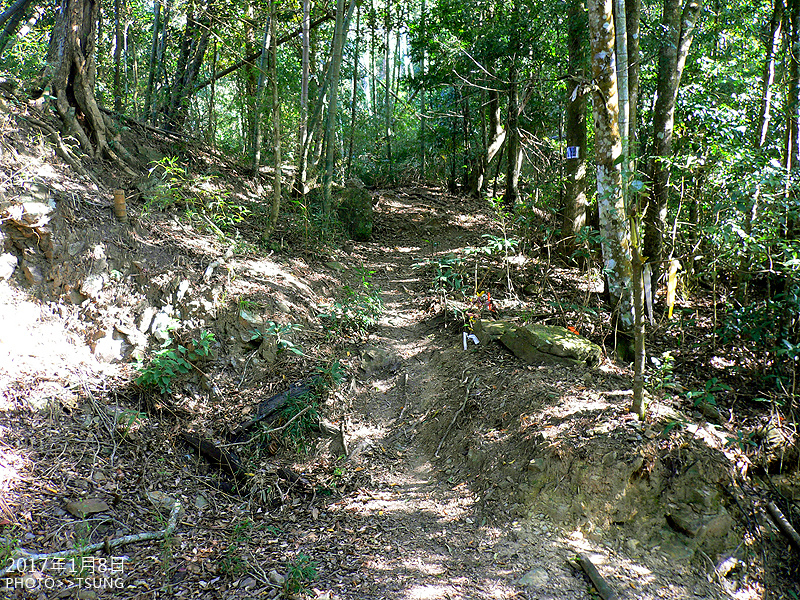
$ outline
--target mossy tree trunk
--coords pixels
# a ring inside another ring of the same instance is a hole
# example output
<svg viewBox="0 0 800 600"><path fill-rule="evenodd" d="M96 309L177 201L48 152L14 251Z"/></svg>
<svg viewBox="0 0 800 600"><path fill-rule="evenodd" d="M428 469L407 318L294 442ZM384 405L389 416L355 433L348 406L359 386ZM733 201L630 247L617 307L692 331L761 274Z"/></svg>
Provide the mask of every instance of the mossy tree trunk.
<svg viewBox="0 0 800 600"><path fill-rule="evenodd" d="M593 77L595 84L592 95L595 125L595 147L597 170L597 189L604 267L606 273L611 304L621 330L630 333L633 329L631 243L627 216L623 196L621 166L622 147L619 125L619 100L615 67L615 32L611 0L589 0L588 8Z"/></svg>
<svg viewBox="0 0 800 600"><path fill-rule="evenodd" d="M567 26L568 34L569 76L567 87L565 129L567 147L578 147L577 157L567 159L565 167L566 190L562 226L562 244L565 254L572 255L576 249L576 240L586 223L587 199L586 192L587 144L587 132L586 117L587 103L586 66L587 60L586 37L587 27L585 2L581 0L571 0L568 9Z"/></svg>

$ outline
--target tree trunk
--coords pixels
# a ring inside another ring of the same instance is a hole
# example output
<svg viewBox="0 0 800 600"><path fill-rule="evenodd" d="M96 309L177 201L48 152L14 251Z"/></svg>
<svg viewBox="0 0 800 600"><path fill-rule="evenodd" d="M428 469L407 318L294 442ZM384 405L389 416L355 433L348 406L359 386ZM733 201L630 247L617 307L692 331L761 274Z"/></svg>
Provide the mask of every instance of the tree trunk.
<svg viewBox="0 0 800 600"><path fill-rule="evenodd" d="M357 11L356 20L356 37L353 58L352 92L351 99L350 129L349 144L347 158L346 172L349 176L351 172L354 152L354 144L357 116L357 110L358 96L357 98L361 36L360 19L361 12L359 4Z"/></svg>
<svg viewBox="0 0 800 600"><path fill-rule="evenodd" d="M171 129L180 129L188 115L188 108L189 100L195 89L197 76L203 61L212 31L212 25L210 17L210 11L214 10L214 0L206 0L205 5L199 8L199 15L195 16L196 7L191 3L186 18L186 24L181 42L181 47L168 104L166 106L166 128Z"/></svg>
<svg viewBox="0 0 800 600"><path fill-rule="evenodd" d="M332 211L332 201L331 192L336 149L335 138L335 130L337 114L337 105L340 70L342 59L344 40L346 35L345 26L345 0L337 0L336 11L336 22L332 47L332 56L328 87L330 96L326 121L325 136L325 170L323 178L323 213L325 217L329 217Z"/></svg>
<svg viewBox="0 0 800 600"><path fill-rule="evenodd" d="M282 192L281 137L281 117L277 75L277 47L275 18L277 13L276 0L271 0L270 5L270 50L269 73L272 102L274 164L273 193L269 226L267 237L273 232L277 224L280 209Z"/></svg>
<svg viewBox="0 0 800 600"><path fill-rule="evenodd" d="M310 0L303 0L302 37L301 80L300 109L300 117L298 141L298 158L297 173L292 191L293 195L304 196L306 192L307 173L308 165L307 140L309 87L310 67Z"/></svg>
<svg viewBox="0 0 800 600"><path fill-rule="evenodd" d="M261 148L263 135L262 120L263 97L264 89L267 73L267 67L268 57L272 44L271 34L274 29L272 21L272 15L269 15L264 29L261 58L259 62L258 78L255 95L255 107L253 117L252 148L252 170L255 175L258 171L261 163Z"/></svg>
<svg viewBox="0 0 800 600"><path fill-rule="evenodd" d="M672 142L676 99L684 66L693 37L701 6L700 0L688 0L681 12L681 0L665 0L664 4L662 24L666 33L660 49L656 100L653 121L653 142L652 161L650 169L651 191L648 207L644 217L645 232L644 239L644 255L651 266L654 282L658 282L663 258L663 238L665 230L669 192L669 167L667 163L672 154Z"/></svg>
<svg viewBox="0 0 800 600"><path fill-rule="evenodd" d="M426 178L426 147L425 136L426 124L425 120L426 102L426 89L424 83L426 53L423 45L419 68L418 77L421 83L420 88L420 114L419 137L420 165L420 177L424 182ZM421 39L426 39L427 11L426 0L421 1L420 23Z"/></svg>
<svg viewBox="0 0 800 600"><path fill-rule="evenodd" d="M107 127L96 100L94 91L96 71L95 54L96 34L100 4L99 0L62 0L51 36L44 79L49 83L55 106L69 133L77 139L83 151L94 157L106 157L116 160L120 159L109 145Z"/></svg>
<svg viewBox="0 0 800 600"><path fill-rule="evenodd" d="M641 0L625 0L628 60L628 85L629 107L629 149L634 160L641 153L638 144L638 108L640 71L641 67L640 46L640 22Z"/></svg>
<svg viewBox="0 0 800 600"><path fill-rule="evenodd" d="M491 87L488 91L489 98L487 107L489 124L486 144L482 151L482 155L474 159L474 169L469 179L470 183L469 194L477 197L485 187L486 173L490 164L506 140L506 131L502 126L499 92Z"/></svg>
<svg viewBox="0 0 800 600"><path fill-rule="evenodd" d="M622 191L621 165L619 159L622 152L619 125L619 112L614 48L615 36L611 0L588 0L588 11L594 86L592 94L595 126L595 145L597 168L597 193L604 265L611 304L619 327L624 332L631 332L634 325L632 298L632 271L630 249L630 235Z"/></svg>
<svg viewBox="0 0 800 600"><path fill-rule="evenodd" d="M386 12L385 19L385 37L384 60L385 89L384 106L384 118L387 164L388 162L388 173L390 178L393 170L392 143L392 111L390 90L392 86L392 75L390 46L391 38L391 3L387 0L385 8Z"/></svg>
<svg viewBox="0 0 800 600"><path fill-rule="evenodd" d="M114 22L115 32L113 58L114 66L113 88L114 104L114 111L121 114L123 107L122 101L123 93L121 83L121 59L123 43L123 33L120 21L121 4L124 0L114 0Z"/></svg>
<svg viewBox="0 0 800 600"><path fill-rule="evenodd" d="M586 223L586 210L588 204L586 194L587 141L586 118L587 103L586 88L586 65L587 53L585 44L587 28L585 5L584 0L571 0L568 10L568 32L569 78L567 82L566 117L565 129L567 147L577 147L577 156L566 160L565 170L566 180L566 190L562 226L562 243L566 254L571 255L576 249L576 239Z"/></svg>
<svg viewBox="0 0 800 600"><path fill-rule="evenodd" d="M786 119L787 123L785 155L785 161L787 181L786 190L786 207L794 203L796 192L791 184L795 173L800 165L800 0L789 0L787 7L789 14L789 28L790 44L786 107L787 113ZM788 210L781 236L790 240L794 235L794 223Z"/></svg>
<svg viewBox="0 0 800 600"><path fill-rule="evenodd" d="M154 17L151 49L149 63L148 83L145 94L144 113L145 122L155 122L155 117L151 113L152 99L157 66L156 60L159 38L159 34L161 11L161 4L160 0L155 0L154 7Z"/></svg>
<svg viewBox="0 0 800 600"><path fill-rule="evenodd" d="M521 151L518 126L518 122L520 110L519 103L519 87L517 62L520 58L521 43L518 29L519 21L520 1L516 0L511 25L512 30L510 44L510 63L508 75L508 96L507 135L507 164L506 187L503 199L503 203L507 210L513 210L518 200L519 195L518 186L520 170L520 159Z"/></svg>

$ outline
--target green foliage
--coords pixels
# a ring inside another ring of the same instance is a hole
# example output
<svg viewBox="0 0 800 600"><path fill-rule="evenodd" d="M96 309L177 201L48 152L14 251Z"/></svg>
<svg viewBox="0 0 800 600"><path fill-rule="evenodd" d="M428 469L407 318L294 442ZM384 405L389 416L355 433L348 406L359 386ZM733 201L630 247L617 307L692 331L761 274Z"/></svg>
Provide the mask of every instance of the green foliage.
<svg viewBox="0 0 800 600"><path fill-rule="evenodd" d="M136 410L129 409L121 412L117 418L116 428L123 439L127 439L130 434L139 428L141 424L146 420L147 416L146 414Z"/></svg>
<svg viewBox="0 0 800 600"><path fill-rule="evenodd" d="M302 324L278 324L272 321L268 321L265 326L263 331L257 330L253 330L251 333L250 341L256 341L265 338L275 338L278 353L287 350L299 356L304 356L303 350L285 337L288 334L302 329Z"/></svg>
<svg viewBox="0 0 800 600"><path fill-rule="evenodd" d="M307 590L309 584L317 579L317 563L308 556L300 553L288 567L287 576L285 584L285 592L290 595L298 594Z"/></svg>
<svg viewBox="0 0 800 600"><path fill-rule="evenodd" d="M147 366L139 365L140 374L135 381L138 385L147 388L158 388L161 394L171 393L171 387L174 379L183 374L190 372L192 368L192 363L212 354L211 346L215 340L213 333L204 330L199 337L186 346L178 344L177 347L172 347L169 340L170 346L163 347L154 354Z"/></svg>
<svg viewBox="0 0 800 600"><path fill-rule="evenodd" d="M465 282L465 267L463 259L458 257L453 254L449 254L440 258L428 259L414 264L412 268L432 271L432 289L436 292L456 292L463 289Z"/></svg>
<svg viewBox="0 0 800 600"><path fill-rule="evenodd" d="M655 393L675 386L675 380L673 372L674 368L674 357L670 351L662 352L661 357L649 357L650 366L645 373L645 383L651 392Z"/></svg>
<svg viewBox="0 0 800 600"><path fill-rule="evenodd" d="M716 393L731 391L732 388L726 384L719 382L718 378L714 377L706 382L703 390L690 390L685 393L685 397L689 400L693 402L693 406L697 407L702 405L717 406Z"/></svg>
<svg viewBox="0 0 800 600"><path fill-rule="evenodd" d="M729 436L726 438L725 447L728 448L736 447L743 452L758 446L758 444L754 438L756 435L754 431L747 434L740 430L737 430L734 436Z"/></svg>
<svg viewBox="0 0 800 600"><path fill-rule="evenodd" d="M249 205L240 201L232 201L230 193L216 185L215 177L207 175L190 174L188 166L181 163L178 157L168 156L156 161L152 161L149 173L156 180L156 184L146 196L145 211L150 211L155 208L163 210L173 206L184 207L187 218L203 229L210 229L219 235L234 234L237 228L250 219L253 213Z"/></svg>
<svg viewBox="0 0 800 600"><path fill-rule="evenodd" d="M369 271L363 267L357 270L360 276L360 286L354 288L349 285L344 285L344 296L332 304L327 311L319 315L334 332L346 333L365 334L374 327L384 310L379 288L372 283L372 277L375 271Z"/></svg>
<svg viewBox="0 0 800 600"><path fill-rule="evenodd" d="M0 562L4 567L8 566L19 545L20 539L20 533L15 526L4 529L2 538L0 538Z"/></svg>
<svg viewBox="0 0 800 600"><path fill-rule="evenodd" d="M232 579L236 578L244 574L248 571L249 567L248 561L240 556L239 552L239 548L237 544L230 544L225 550L219 560L218 568L220 573Z"/></svg>

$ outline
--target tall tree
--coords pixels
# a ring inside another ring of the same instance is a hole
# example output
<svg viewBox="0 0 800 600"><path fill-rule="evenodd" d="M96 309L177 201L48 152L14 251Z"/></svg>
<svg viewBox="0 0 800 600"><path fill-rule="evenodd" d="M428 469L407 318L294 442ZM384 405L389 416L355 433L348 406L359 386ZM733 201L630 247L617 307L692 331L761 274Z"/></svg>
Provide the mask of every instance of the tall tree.
<svg viewBox="0 0 800 600"><path fill-rule="evenodd" d="M581 0L571 0L568 8L567 25L568 51L568 70L565 129L567 147L577 148L577 155L567 159L565 168L566 186L562 226L563 246L567 254L572 254L576 247L576 240L586 222L587 198L586 194L587 142L586 116L587 104L587 89L586 64L587 60L586 37L587 26L585 1Z"/></svg>
<svg viewBox="0 0 800 600"><path fill-rule="evenodd" d="M95 54L97 29L100 4L99 0L61 0L48 48L47 63L40 81L40 94L49 86L55 107L69 133L77 139L83 151L92 156L110 158L121 162L118 152L126 153L123 146L117 144L114 151L110 146L108 129L97 102L95 94L96 60Z"/></svg>
<svg viewBox="0 0 800 600"><path fill-rule="evenodd" d="M521 59L521 39L519 30L520 20L520 0L515 0L511 21L511 30L509 46L510 62L508 74L508 103L506 151L507 156L506 187L502 202L510 211L516 205L519 195L518 187L522 156L522 148L520 142L519 121L520 111L519 84L519 68L518 64Z"/></svg>
<svg viewBox="0 0 800 600"><path fill-rule="evenodd" d="M346 36L345 7L345 0L337 0L336 11L336 21L332 46L331 66L329 70L329 83L328 87L329 99L325 128L325 169L323 179L323 212L326 217L330 215L332 208L332 200L331 196L336 145L335 133L337 116L337 104L340 73L343 51L344 40ZM352 14L352 9L355 5L355 0L353 0L347 22Z"/></svg>
<svg viewBox="0 0 800 600"><path fill-rule="evenodd" d="M282 173L281 140L281 114L277 72L277 50L276 27L277 0L270 0L270 15L269 19L270 37L269 75L272 103L273 145L273 191L270 215L269 228L267 232L267 236L273 232L277 223L282 197Z"/></svg>
<svg viewBox="0 0 800 600"><path fill-rule="evenodd" d="M632 300L632 277L630 235L622 187L621 164L622 146L619 127L619 110L615 61L615 32L612 7L612 0L588 0L588 13L594 86L592 93L595 127L595 147L597 170L597 193L604 266L611 303L621 330L627 332L632 331L634 323Z"/></svg>
<svg viewBox="0 0 800 600"><path fill-rule="evenodd" d="M663 33L659 54L657 92L653 118L652 148L650 169L651 189L648 206L644 218L645 231L643 253L651 266L653 277L656 282L662 270L663 252L663 238L665 233L669 190L670 171L669 164L672 154L675 105L682 75L701 9L701 0L687 0L682 9L681 0L664 0L662 25Z"/></svg>

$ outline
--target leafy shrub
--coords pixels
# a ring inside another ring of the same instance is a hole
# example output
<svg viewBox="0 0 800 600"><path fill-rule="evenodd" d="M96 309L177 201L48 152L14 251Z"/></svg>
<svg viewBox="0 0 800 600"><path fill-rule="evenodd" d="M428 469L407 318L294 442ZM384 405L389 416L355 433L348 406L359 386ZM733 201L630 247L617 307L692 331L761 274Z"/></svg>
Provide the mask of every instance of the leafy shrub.
<svg viewBox="0 0 800 600"><path fill-rule="evenodd" d="M198 339L193 340L187 347L179 344L175 347L167 346L156 352L146 367L140 365L139 370L141 374L134 381L139 385L146 388L153 388L157 387L162 394L171 393L171 387L175 378L191 371L193 362L211 355L212 351L211 346L215 339L213 333L204 330Z"/></svg>

